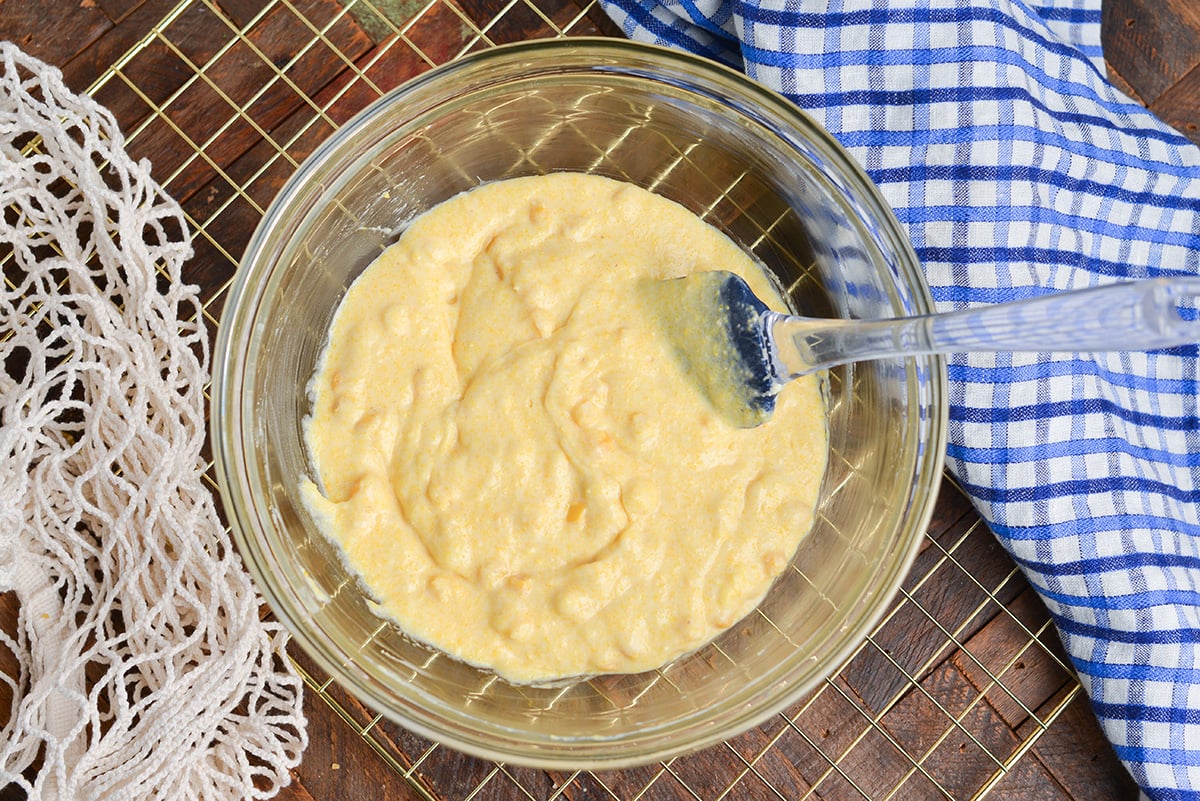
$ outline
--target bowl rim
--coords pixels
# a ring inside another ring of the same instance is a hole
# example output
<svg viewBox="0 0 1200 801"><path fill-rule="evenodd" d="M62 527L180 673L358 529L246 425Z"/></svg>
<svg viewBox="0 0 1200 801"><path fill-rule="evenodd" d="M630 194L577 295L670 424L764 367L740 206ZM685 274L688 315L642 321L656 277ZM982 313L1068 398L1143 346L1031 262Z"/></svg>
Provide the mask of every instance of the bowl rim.
<svg viewBox="0 0 1200 801"><path fill-rule="evenodd" d="M448 74L466 69L482 70L494 62L518 62L530 53L589 54L587 69L657 79L646 71L645 63L665 61L715 75L738 86L745 96L725 99L742 115L780 119L821 146L822 155L835 162L841 179L849 182L855 202L866 204L905 276L905 289L921 313L933 311L933 301L916 256L896 218L869 177L828 131L794 103L749 77L715 61L670 48L611 37L572 37L534 40L501 45L467 55L414 76L359 111L312 151L273 198L249 241L227 294L213 350L210 431L215 476L228 522L239 551L263 597L288 632L321 669L388 718L426 738L481 758L546 769L612 769L657 761L711 746L750 728L797 701L821 681L790 682L786 672L750 696L718 725L690 718L657 734L648 747L644 739L612 749L608 739L523 741L518 732L506 740L479 737L465 718L456 725L443 714L434 715L410 697L397 707L397 696L384 693L381 682L312 631L292 608L300 609L294 589L266 564L264 538L258 535L262 510L255 508L256 495L245 477L252 474L240 444L241 430L225 424L226 411L240 407L239 390L245 380L247 362L237 358L234 332L248 330L234 321L240 316L254 318L265 284L253 267L268 259L272 238L287 242L274 231L285 211L313 193L329 192L328 184L312 180L324 164L392 104L440 82ZM916 475L931 475L931 487L904 518L910 522L908 539L878 586L884 588L870 606L855 619L854 636L844 637L825 659L825 678L835 674L885 615L914 561L934 511L946 445L948 422L948 379L944 358L935 354L909 359L928 384L931 414L922 419L924 450L916 455Z"/></svg>

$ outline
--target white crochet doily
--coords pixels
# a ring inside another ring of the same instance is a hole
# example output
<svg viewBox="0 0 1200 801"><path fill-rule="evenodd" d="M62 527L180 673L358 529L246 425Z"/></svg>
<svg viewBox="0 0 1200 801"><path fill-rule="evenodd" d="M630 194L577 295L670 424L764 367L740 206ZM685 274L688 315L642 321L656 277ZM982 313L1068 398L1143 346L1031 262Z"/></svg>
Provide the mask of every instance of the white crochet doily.
<svg viewBox="0 0 1200 801"><path fill-rule="evenodd" d="M20 611L0 632L0 786L16 784L32 799L226 799L271 797L286 783L306 744L301 685L284 654L286 635L276 624L260 621L260 598L236 555L202 480L208 345L196 288L182 283L180 269L191 250L182 212L150 177L148 164L132 162L109 112L64 88L59 73L7 44L0 44L0 401L0 600Z"/></svg>

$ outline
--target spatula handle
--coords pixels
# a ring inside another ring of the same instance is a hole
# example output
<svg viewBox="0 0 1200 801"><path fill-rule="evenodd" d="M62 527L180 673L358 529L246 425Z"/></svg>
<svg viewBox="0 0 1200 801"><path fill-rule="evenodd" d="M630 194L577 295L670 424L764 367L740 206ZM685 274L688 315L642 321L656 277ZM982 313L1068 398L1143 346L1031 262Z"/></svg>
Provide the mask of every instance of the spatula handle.
<svg viewBox="0 0 1200 801"><path fill-rule="evenodd" d="M774 323L773 335L780 344L779 357L786 367L780 374L796 374L864 359L914 354L987 351L1066 352L1141 351L1200 342L1200 325L1196 301L1200 299L1200 278L1160 278L1108 285L1071 292L1052 293L1028 299L934 315L887 320L851 320L819 321L781 316ZM796 370L787 364L792 354L796 365L807 363L807 368Z"/></svg>
<svg viewBox="0 0 1200 801"><path fill-rule="evenodd" d="M1071 351L1078 352L1151 350L1188 343L1200 343L1200 322L1197 318L1195 301L1200 298L1200 278L1161 278L1107 285L1073 292L1051 293L1034 298L955 312L930 318L930 336L936 350L959 351ZM1180 301L1193 300L1190 313L1184 313Z"/></svg>

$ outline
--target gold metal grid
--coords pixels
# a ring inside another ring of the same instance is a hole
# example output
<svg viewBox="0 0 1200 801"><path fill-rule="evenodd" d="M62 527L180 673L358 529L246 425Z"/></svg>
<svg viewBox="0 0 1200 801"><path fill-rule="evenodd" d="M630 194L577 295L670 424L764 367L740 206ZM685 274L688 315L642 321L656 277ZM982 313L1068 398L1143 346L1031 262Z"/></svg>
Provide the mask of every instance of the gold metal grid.
<svg viewBox="0 0 1200 801"><path fill-rule="evenodd" d="M803 799L982 798L1023 759L1081 689L1055 639L1047 613L950 482L946 483L948 517L935 522L913 571L886 617L836 674L801 702L721 746L656 765L623 771L552 773L476 760L418 737L370 711L296 653L295 661L317 701L327 704L421 797L438 801L489 799ZM154 154L154 175L184 207L196 250L189 276L206 288L203 311L214 334L224 296L246 242L275 192L309 152L356 111L412 75L475 50L522 38L615 32L592 0L210 0L183 0L91 87L90 93L117 115L134 156Z"/></svg>

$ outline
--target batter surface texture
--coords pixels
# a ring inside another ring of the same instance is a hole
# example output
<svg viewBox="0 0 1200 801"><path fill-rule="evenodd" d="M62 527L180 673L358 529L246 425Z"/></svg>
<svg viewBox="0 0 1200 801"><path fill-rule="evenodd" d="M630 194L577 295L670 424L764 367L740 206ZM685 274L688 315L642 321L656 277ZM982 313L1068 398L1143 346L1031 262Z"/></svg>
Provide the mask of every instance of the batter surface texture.
<svg viewBox="0 0 1200 801"><path fill-rule="evenodd" d="M417 639L518 682L654 668L707 642L753 609L809 530L826 456L825 415L817 379L794 382L781 393L773 419L759 428L737 429L718 417L682 371L644 294L647 282L712 269L728 269L745 277L760 297L780 302L762 272L732 241L677 204L627 183L566 172L492 183L453 198L422 216L357 279L341 303L310 390L313 406L305 430L319 482L304 485L306 504L380 602L380 612Z"/></svg>

